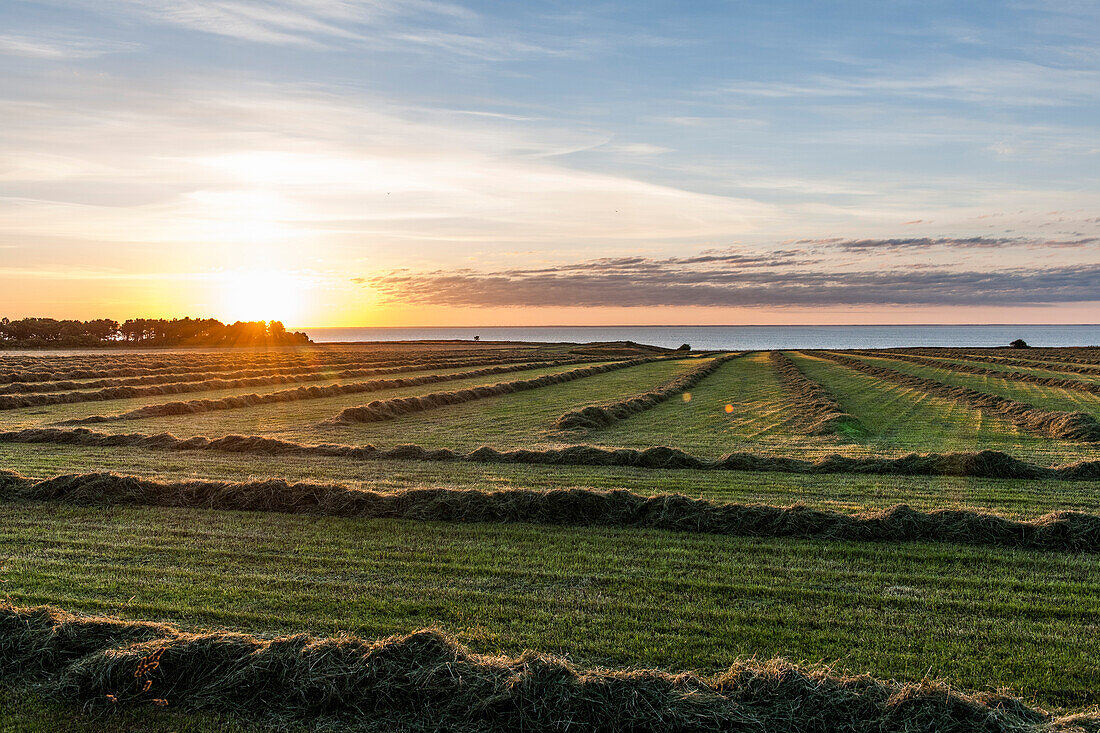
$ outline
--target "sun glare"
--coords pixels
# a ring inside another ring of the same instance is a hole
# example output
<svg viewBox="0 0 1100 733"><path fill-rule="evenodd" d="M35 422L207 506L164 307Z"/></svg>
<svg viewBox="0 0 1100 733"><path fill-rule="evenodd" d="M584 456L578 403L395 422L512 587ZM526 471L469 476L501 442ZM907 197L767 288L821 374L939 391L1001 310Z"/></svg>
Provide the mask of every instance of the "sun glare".
<svg viewBox="0 0 1100 733"><path fill-rule="evenodd" d="M305 285L299 277L283 272L226 273L223 288L222 320L237 321L280 320L286 325L294 325L300 322Z"/></svg>

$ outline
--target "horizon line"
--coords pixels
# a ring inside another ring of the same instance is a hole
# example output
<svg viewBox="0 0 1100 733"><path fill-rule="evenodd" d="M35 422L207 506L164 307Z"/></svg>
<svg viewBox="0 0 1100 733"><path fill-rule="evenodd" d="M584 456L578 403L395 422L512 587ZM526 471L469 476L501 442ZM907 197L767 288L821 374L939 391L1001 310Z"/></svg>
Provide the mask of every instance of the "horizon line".
<svg viewBox="0 0 1100 733"><path fill-rule="evenodd" d="M1029 327L1033 326L1050 327L1100 327L1100 323L863 323L859 324L636 324L578 325L572 324L526 325L430 326L288 326L287 329L339 330L354 329L394 330L407 329L454 329L545 328L741 328L797 328L818 327L827 328L834 327L851 328L874 327Z"/></svg>

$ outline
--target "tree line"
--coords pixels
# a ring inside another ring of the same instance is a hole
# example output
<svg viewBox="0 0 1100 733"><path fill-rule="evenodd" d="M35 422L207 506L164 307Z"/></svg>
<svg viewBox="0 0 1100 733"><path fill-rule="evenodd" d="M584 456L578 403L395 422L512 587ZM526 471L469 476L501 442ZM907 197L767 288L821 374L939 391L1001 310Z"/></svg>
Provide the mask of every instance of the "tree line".
<svg viewBox="0 0 1100 733"><path fill-rule="evenodd" d="M143 345L141 346L270 346L312 343L307 334L300 332L288 332L281 321L238 321L227 325L215 319L193 319L189 317L180 319L129 319L121 323L112 319L74 320L59 320L48 318L26 318L11 321L7 317L0 319L0 347Z"/></svg>

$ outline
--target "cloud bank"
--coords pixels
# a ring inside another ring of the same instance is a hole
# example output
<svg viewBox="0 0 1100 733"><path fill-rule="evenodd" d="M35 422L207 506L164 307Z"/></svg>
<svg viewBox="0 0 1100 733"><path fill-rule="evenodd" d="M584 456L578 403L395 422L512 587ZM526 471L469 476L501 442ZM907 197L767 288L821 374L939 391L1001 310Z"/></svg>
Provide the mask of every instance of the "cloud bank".
<svg viewBox="0 0 1100 733"><path fill-rule="evenodd" d="M604 258L549 268L504 270L495 272L471 270L419 272L399 270L353 280L373 290L385 304L467 307L636 307L688 306L704 307L789 306L945 305L986 306L1027 305L1100 301L1100 264L985 270L962 270L914 266L877 270L834 271L827 268L827 259L809 256L806 250L768 255L706 254L694 257L654 259L642 257Z"/></svg>

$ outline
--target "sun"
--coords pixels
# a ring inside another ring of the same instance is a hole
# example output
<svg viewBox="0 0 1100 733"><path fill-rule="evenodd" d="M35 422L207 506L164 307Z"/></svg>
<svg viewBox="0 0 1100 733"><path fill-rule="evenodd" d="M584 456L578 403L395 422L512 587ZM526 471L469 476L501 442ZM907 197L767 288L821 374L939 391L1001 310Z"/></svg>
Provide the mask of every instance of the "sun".
<svg viewBox="0 0 1100 733"><path fill-rule="evenodd" d="M294 325L300 322L304 297L305 283L298 277L286 272L249 272L245 273L227 273L222 284L222 314L227 322L240 321L278 320L287 325Z"/></svg>

